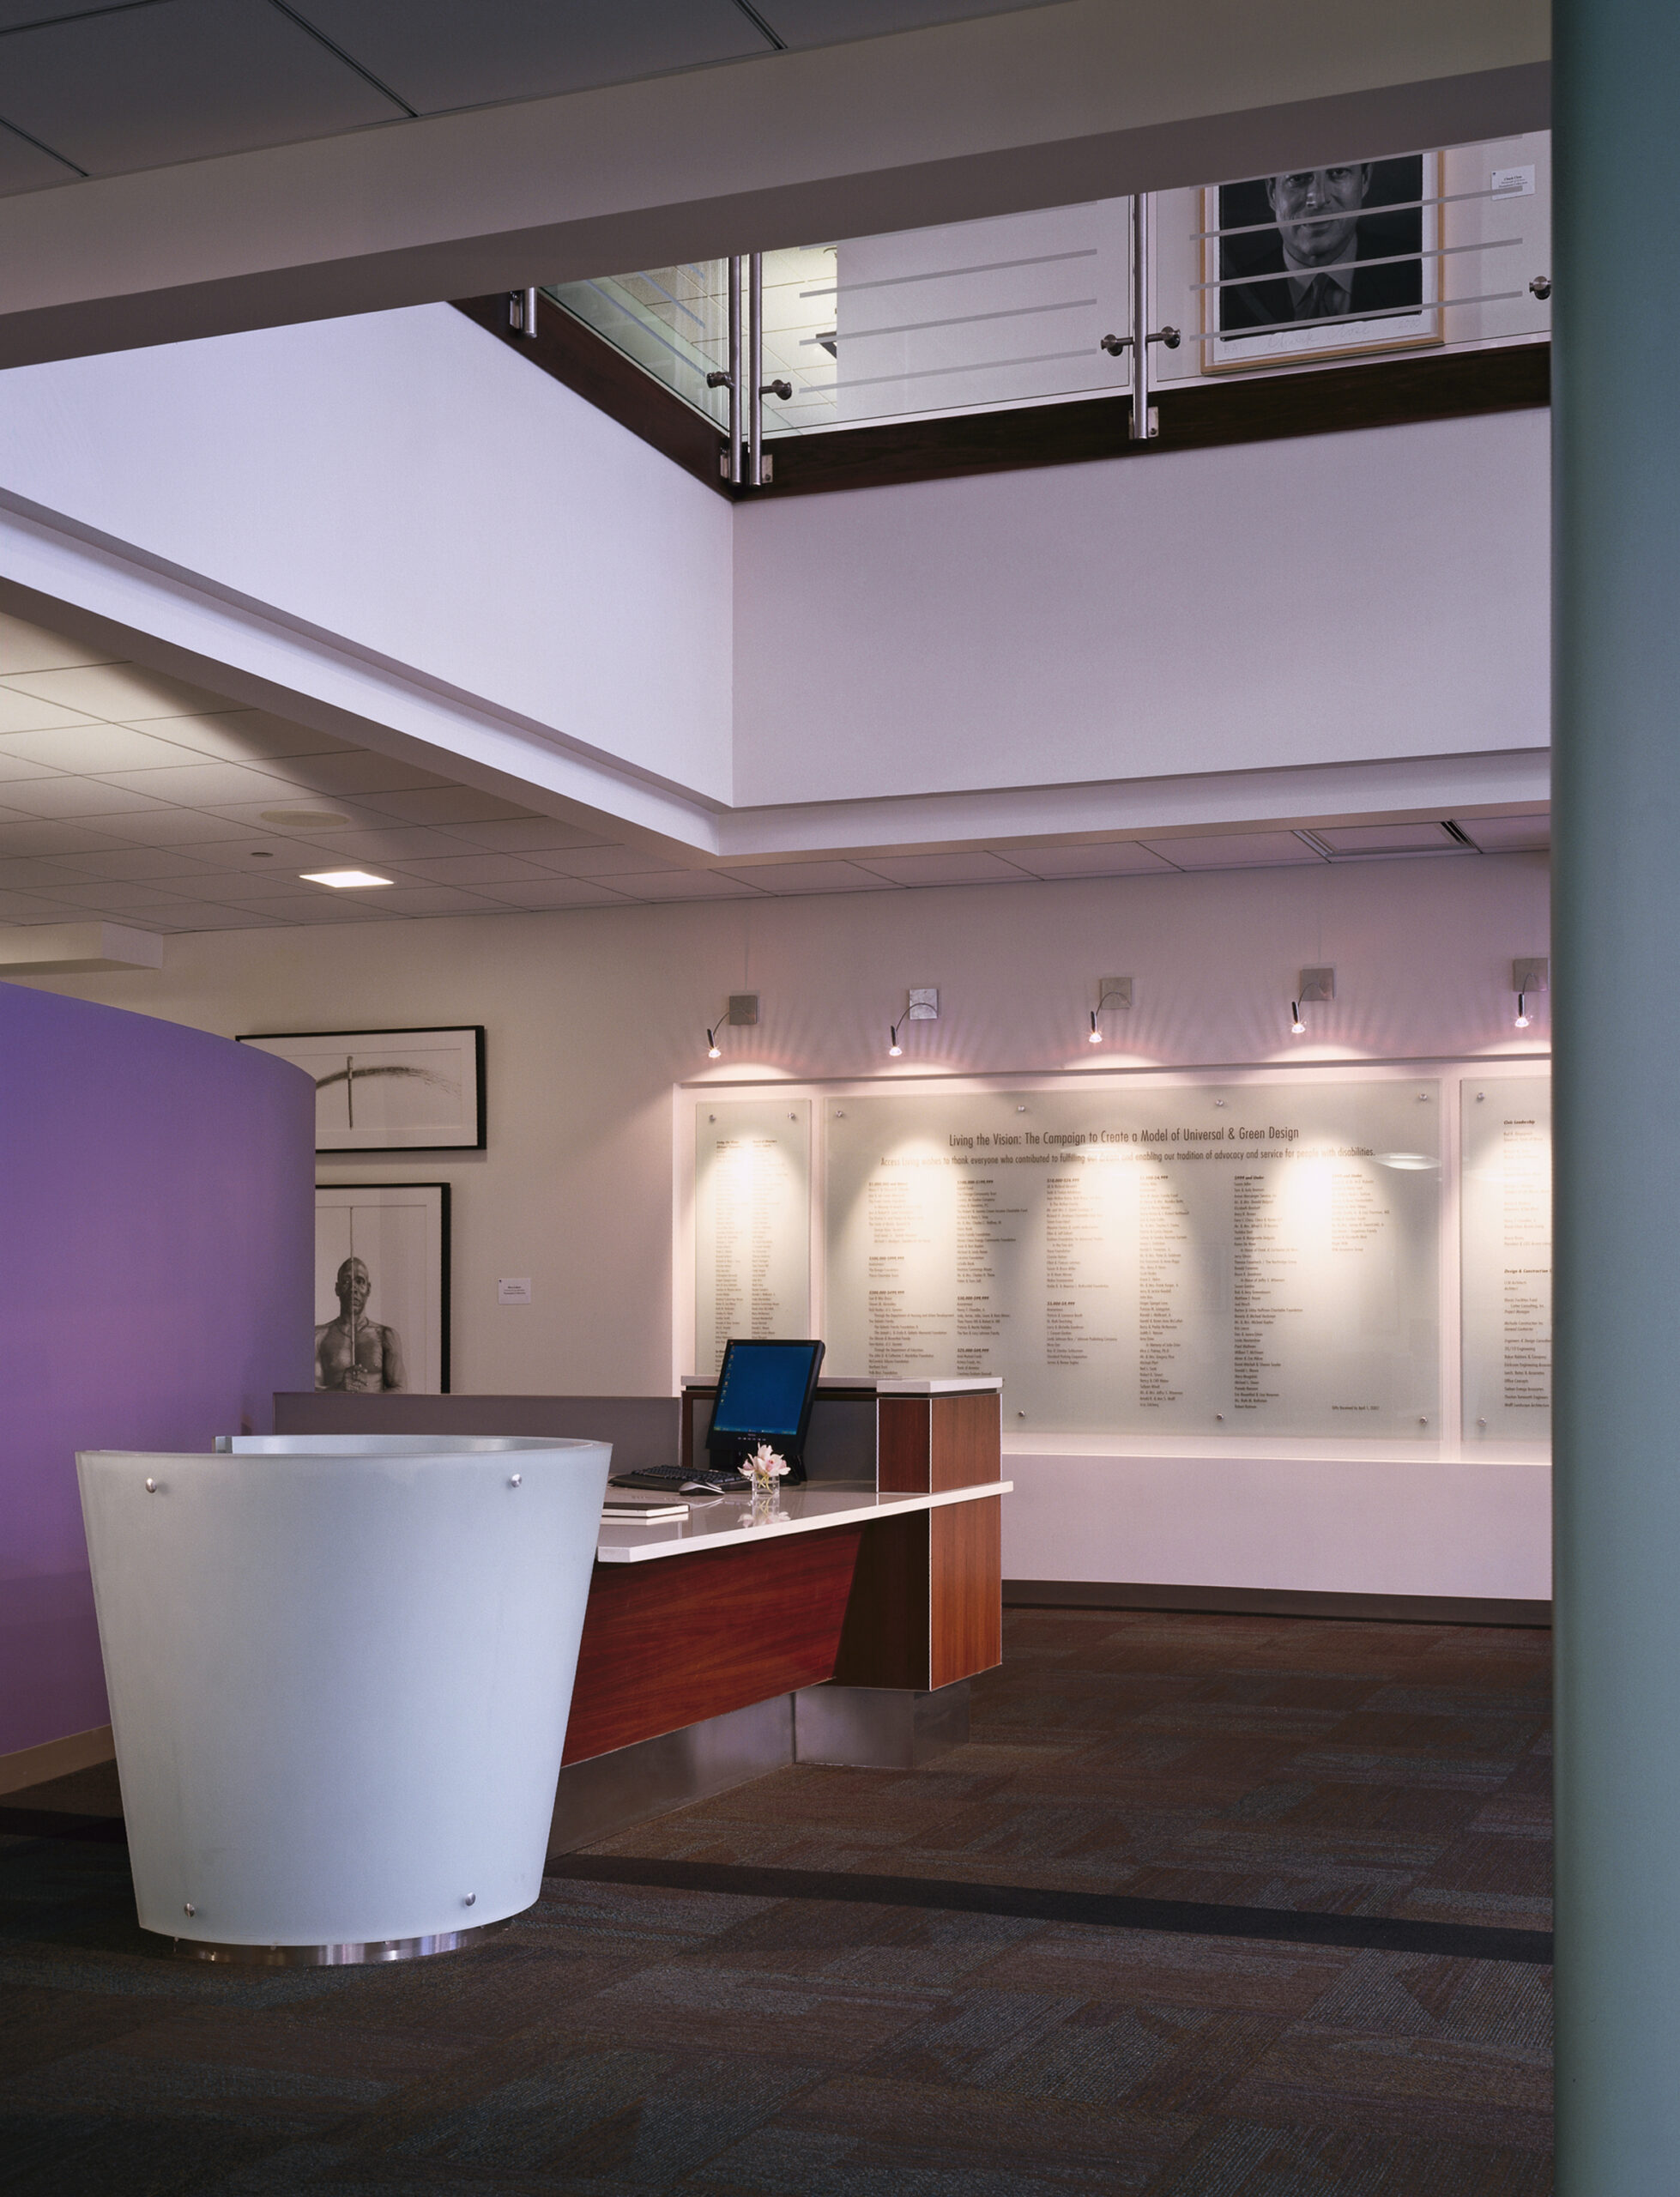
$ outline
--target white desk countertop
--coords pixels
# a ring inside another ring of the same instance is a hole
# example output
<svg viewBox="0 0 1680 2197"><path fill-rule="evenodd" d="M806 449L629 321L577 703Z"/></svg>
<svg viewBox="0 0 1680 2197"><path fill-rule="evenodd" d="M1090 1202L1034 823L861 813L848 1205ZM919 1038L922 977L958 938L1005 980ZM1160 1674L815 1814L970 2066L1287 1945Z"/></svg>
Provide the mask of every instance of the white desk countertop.
<svg viewBox="0 0 1680 2197"><path fill-rule="evenodd" d="M1000 1480L934 1493L879 1495L861 1483L810 1484L783 1492L775 1515L753 1522L750 1494L727 1494L713 1500L692 1496L676 1498L691 1504L687 1518L656 1524L602 1525L598 1540L597 1560L604 1564L632 1564L683 1555L699 1549L735 1547L771 1538L808 1533L1012 1493L1013 1481Z"/></svg>

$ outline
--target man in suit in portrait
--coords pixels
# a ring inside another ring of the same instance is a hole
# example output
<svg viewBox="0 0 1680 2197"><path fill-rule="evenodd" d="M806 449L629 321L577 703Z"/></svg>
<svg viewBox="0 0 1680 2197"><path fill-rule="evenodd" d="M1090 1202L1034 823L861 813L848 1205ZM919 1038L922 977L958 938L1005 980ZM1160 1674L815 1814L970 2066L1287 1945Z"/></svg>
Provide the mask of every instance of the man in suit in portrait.
<svg viewBox="0 0 1680 2197"><path fill-rule="evenodd" d="M1422 304L1422 263L1416 258L1393 259L1394 241L1366 233L1361 218L1372 177L1370 162L1274 175L1266 179L1264 191L1278 226L1222 240L1219 329L1227 335L1277 324L1336 319Z"/></svg>

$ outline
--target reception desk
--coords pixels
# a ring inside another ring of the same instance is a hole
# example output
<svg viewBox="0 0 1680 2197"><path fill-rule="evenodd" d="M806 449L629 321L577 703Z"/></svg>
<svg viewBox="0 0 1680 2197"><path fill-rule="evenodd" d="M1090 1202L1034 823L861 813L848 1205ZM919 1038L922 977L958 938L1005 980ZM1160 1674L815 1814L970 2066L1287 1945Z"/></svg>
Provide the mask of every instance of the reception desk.
<svg viewBox="0 0 1680 2197"><path fill-rule="evenodd" d="M819 1392L807 1486L783 1491L772 1516L756 1516L747 1495L727 1495L666 1526L603 1525L593 1570L556 1808L552 1851L584 1843L625 1824L795 1760L908 1767L967 1735L967 1680L1001 1661L1000 1502L1012 1485L1001 1478L998 1388L828 1383ZM681 1399L282 1395L275 1399L277 1432L582 1433L615 1441L615 1470L693 1454L710 1389L692 1383Z"/></svg>

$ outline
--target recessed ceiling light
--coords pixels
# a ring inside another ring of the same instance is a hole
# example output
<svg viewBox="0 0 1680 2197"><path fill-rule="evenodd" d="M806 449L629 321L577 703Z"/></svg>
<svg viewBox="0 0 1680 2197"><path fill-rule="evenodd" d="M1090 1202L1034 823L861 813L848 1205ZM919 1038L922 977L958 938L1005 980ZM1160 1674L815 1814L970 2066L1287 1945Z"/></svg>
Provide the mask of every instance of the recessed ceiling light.
<svg viewBox="0 0 1680 2197"><path fill-rule="evenodd" d="M314 873L299 873L302 881L317 883L335 889L349 889L390 886L395 881L390 878L358 869L341 869Z"/></svg>
<svg viewBox="0 0 1680 2197"><path fill-rule="evenodd" d="M260 812L261 820L275 826L303 830L323 830L347 826L353 820L341 813L306 808L282 808Z"/></svg>

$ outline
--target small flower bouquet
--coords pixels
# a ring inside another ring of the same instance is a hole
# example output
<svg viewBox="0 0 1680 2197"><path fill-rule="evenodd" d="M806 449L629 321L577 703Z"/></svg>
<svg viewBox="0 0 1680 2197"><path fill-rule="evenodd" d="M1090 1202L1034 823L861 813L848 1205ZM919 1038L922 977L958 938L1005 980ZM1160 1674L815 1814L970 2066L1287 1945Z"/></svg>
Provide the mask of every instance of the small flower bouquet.
<svg viewBox="0 0 1680 2197"><path fill-rule="evenodd" d="M778 1492L778 1483L791 1470L786 1460L766 1443L761 1443L757 1450L742 1459L742 1469L749 1480L754 1502L762 1502L773 1498Z"/></svg>

